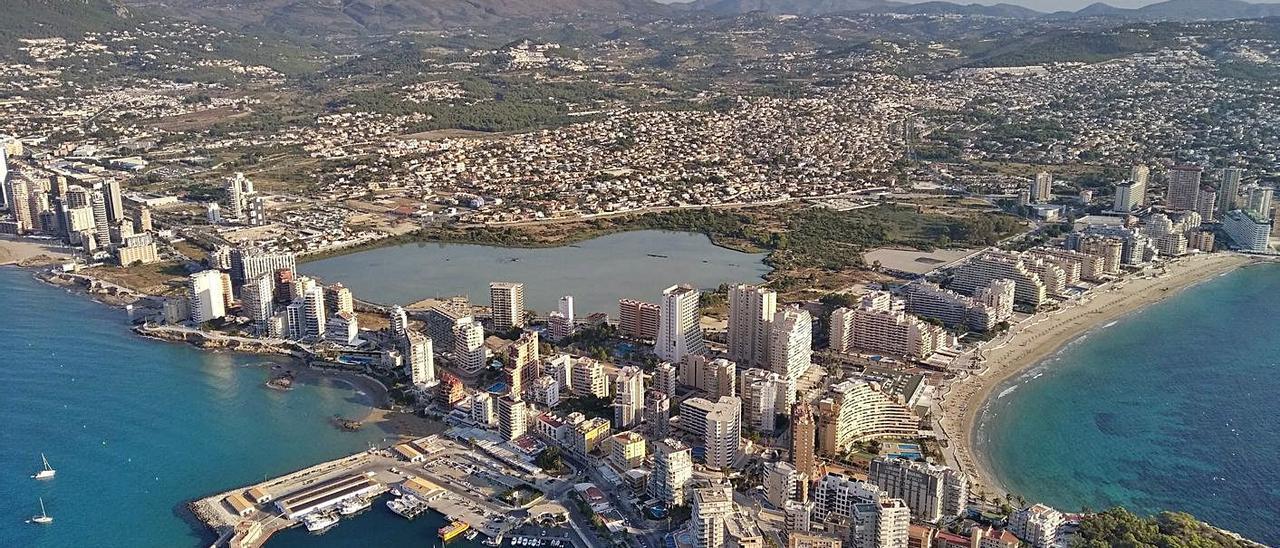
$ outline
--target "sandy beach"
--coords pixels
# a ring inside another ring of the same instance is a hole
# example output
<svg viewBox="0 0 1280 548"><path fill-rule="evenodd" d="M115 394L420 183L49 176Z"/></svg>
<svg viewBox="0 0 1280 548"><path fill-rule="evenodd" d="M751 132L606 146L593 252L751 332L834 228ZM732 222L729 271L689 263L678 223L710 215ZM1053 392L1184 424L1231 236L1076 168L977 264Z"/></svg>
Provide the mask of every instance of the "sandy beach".
<svg viewBox="0 0 1280 548"><path fill-rule="evenodd" d="M27 239L21 239L13 236L5 235L0 237L0 265L28 265L53 263L71 257L66 249L50 241Z"/></svg>
<svg viewBox="0 0 1280 548"><path fill-rule="evenodd" d="M1164 268L1104 284L1079 299L1064 303L1059 310L1035 315L1012 327L1008 333L986 344L979 352L984 359L976 370L967 371L943 389L939 424L950 442L944 453L947 461L968 473L975 483L975 493L1002 495L1006 493L981 455L976 454L973 445L978 415L994 389L1005 381L1053 354L1061 347L1093 328L1171 296L1184 288L1247 264L1263 260L1233 253L1218 253L1184 258L1169 262ZM973 352L960 356L956 363L968 366Z"/></svg>

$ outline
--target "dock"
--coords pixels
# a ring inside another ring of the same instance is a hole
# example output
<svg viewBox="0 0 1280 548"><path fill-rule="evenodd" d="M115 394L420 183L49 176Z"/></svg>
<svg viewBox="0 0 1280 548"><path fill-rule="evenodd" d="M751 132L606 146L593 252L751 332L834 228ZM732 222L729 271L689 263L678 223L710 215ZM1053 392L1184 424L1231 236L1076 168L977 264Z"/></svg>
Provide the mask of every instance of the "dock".
<svg viewBox="0 0 1280 548"><path fill-rule="evenodd" d="M473 484L454 476L436 471L434 464L451 461L473 463L478 459L488 459L459 444L432 436L386 448L372 449L316 465L261 482L214 494L191 502L189 507L198 519L219 536L212 547L253 548L261 546L275 533L301 524L303 518L313 513L331 512L344 502L355 499L371 499L376 511L390 511L379 497L389 492L416 497L421 503L401 515L411 519L429 509L490 537L499 537L521 524L509 515L520 510L498 500L495 492L482 492ZM504 466L494 460L491 470L503 470Z"/></svg>

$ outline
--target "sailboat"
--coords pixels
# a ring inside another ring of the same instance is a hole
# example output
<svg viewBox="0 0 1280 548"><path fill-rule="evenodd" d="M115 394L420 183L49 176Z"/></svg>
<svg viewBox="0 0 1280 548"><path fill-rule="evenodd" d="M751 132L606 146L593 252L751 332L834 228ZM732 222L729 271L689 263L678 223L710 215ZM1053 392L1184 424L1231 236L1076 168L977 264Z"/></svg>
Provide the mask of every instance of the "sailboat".
<svg viewBox="0 0 1280 548"><path fill-rule="evenodd" d="M42 524L40 525L50 524L53 522L53 518L47 515L43 502L42 497L40 500L41 511L41 515L33 516L29 521L29 523Z"/></svg>
<svg viewBox="0 0 1280 548"><path fill-rule="evenodd" d="M31 477L40 480L53 478L56 474L56 470L52 468L44 454L42 452L41 456L43 464L43 469L36 474Z"/></svg>

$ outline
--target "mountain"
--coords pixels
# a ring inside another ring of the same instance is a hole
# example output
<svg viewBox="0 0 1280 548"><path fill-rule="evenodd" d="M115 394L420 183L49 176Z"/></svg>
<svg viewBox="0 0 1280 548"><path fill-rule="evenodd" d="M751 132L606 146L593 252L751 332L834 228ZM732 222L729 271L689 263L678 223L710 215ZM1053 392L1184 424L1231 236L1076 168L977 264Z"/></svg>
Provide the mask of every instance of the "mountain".
<svg viewBox="0 0 1280 548"><path fill-rule="evenodd" d="M6 17L0 17L0 41L9 42L8 38L29 37L77 36L87 31L101 31L128 27L129 9L110 0L4 0L3 11Z"/></svg>
<svg viewBox="0 0 1280 548"><path fill-rule="evenodd" d="M756 11L775 15L796 15L811 16L847 12L877 12L904 4L887 0L696 0L688 6L694 9L704 10L721 15L730 15L747 13Z"/></svg>
<svg viewBox="0 0 1280 548"><path fill-rule="evenodd" d="M1021 19L1033 19L1043 16L1043 13L1022 6L1004 3L991 5L973 4L964 5L940 1L930 1L921 3L889 6L880 11L905 14L985 16Z"/></svg>
<svg viewBox="0 0 1280 548"><path fill-rule="evenodd" d="M513 19L591 15L599 17L665 13L672 10L651 0L120 0L138 10L147 9L182 17L243 26L264 26L277 31L300 34L392 32L406 30L420 30L492 24Z"/></svg>
<svg viewBox="0 0 1280 548"><path fill-rule="evenodd" d="M1256 18L1272 16L1280 16L1280 4L1257 4L1236 0L1167 0L1167 1L1132 10L1130 14L1142 19L1159 20L1214 20Z"/></svg>

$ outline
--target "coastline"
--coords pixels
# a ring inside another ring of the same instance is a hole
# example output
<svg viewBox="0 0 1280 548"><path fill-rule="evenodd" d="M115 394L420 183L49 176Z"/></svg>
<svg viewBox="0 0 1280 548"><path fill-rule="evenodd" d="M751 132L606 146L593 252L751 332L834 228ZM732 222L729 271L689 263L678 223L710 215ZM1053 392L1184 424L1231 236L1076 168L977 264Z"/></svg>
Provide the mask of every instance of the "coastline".
<svg viewBox="0 0 1280 548"><path fill-rule="evenodd" d="M1080 300L1070 301L1058 310L1033 316L1012 327L1009 333L993 340L982 349L984 360L980 371L970 372L948 385L940 403L942 410L939 425L950 442L944 453L947 463L969 473L976 494L1002 496L1009 493L1000 482L985 455L977 450L975 443L980 414L997 388L1010 379L1036 366L1088 331L1170 297L1203 281L1247 265L1261 263L1264 259L1231 253L1215 253L1184 258L1169 262L1164 272L1106 283L1087 294ZM972 351L961 356L958 360L966 360L973 355Z"/></svg>

